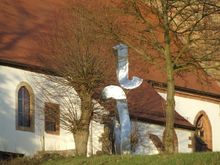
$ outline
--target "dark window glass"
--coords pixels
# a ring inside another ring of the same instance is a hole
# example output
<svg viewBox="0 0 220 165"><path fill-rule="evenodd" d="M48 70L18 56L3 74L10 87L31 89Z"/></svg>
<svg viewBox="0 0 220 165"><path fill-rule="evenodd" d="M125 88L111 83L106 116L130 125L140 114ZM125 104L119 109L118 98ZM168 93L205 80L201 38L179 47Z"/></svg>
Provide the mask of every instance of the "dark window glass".
<svg viewBox="0 0 220 165"><path fill-rule="evenodd" d="M56 130L56 122L50 121L46 121L45 127L46 126L45 130L48 132L48 131L52 131L55 132Z"/></svg>
<svg viewBox="0 0 220 165"><path fill-rule="evenodd" d="M26 127L30 127L30 95L27 89L23 86L19 89L18 94L18 126Z"/></svg>
<svg viewBox="0 0 220 165"><path fill-rule="evenodd" d="M59 134L59 131L60 127L59 129L60 112L59 105L57 104L49 103L45 103L45 130L48 134L49 133Z"/></svg>

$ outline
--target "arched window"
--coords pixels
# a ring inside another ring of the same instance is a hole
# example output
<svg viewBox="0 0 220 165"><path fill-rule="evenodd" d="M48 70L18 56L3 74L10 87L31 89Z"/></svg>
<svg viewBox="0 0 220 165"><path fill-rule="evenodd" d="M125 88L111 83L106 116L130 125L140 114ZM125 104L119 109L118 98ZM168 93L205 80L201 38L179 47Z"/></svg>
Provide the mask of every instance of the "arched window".
<svg viewBox="0 0 220 165"><path fill-rule="evenodd" d="M20 88L18 92L18 126L26 127L30 127L30 95L28 91L25 86L24 86L20 87Z"/></svg>
<svg viewBox="0 0 220 165"><path fill-rule="evenodd" d="M211 124L207 115L204 111L200 111L197 115L195 119L194 124L196 128L195 135L195 150L198 151L212 151L212 131Z"/></svg>
<svg viewBox="0 0 220 165"><path fill-rule="evenodd" d="M34 105L33 92L30 86L26 83L22 82L23 83L20 83L17 89L17 104L16 121L16 128L17 130L30 131L34 131Z"/></svg>

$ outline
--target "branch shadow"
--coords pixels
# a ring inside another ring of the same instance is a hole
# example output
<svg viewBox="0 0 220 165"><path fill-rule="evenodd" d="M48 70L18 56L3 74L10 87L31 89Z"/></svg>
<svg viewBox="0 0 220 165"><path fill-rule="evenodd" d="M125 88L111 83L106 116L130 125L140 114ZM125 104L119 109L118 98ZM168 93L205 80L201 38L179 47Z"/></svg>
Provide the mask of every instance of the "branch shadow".
<svg viewBox="0 0 220 165"><path fill-rule="evenodd" d="M39 147L38 140L35 136L36 136L36 132L32 132L22 131L16 130L16 92L15 90L19 79L18 75L11 73L10 69L5 68L1 66L0 67L0 159L2 158L5 153L12 154L18 153L23 154L29 155L34 154L29 152L34 152L38 150Z"/></svg>
<svg viewBox="0 0 220 165"><path fill-rule="evenodd" d="M10 56L13 56L12 51L16 50L16 55L18 49L30 49L31 47L29 40L33 40L33 36L44 26L45 22L40 20L41 19L37 17L37 14L33 13L32 8L35 3L31 5L24 1L13 1L13 3L11 3L7 0L1 0L0 5L0 9L1 13L0 18L0 56L4 57L11 58ZM11 54L4 55L4 53L9 53Z"/></svg>

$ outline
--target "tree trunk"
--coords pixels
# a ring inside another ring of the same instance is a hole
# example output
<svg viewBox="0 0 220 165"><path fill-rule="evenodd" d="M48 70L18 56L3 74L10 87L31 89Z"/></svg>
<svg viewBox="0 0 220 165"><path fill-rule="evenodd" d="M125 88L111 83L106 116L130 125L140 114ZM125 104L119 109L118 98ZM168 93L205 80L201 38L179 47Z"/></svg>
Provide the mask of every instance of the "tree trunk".
<svg viewBox="0 0 220 165"><path fill-rule="evenodd" d="M92 117L93 107L92 99L90 93L85 90L81 90L79 93L79 96L81 100L81 116L78 122L77 123L77 127L75 131L73 132L76 149L76 155L79 156L86 156L87 154L87 148L89 133L89 128L90 122Z"/></svg>
<svg viewBox="0 0 220 165"><path fill-rule="evenodd" d="M77 130L74 134L74 138L76 151L76 155L79 156L86 156L87 154L87 146L89 134L89 129L87 130Z"/></svg>
<svg viewBox="0 0 220 165"><path fill-rule="evenodd" d="M168 53L166 58L168 58L167 61L166 67L167 75L167 92L166 107L165 112L166 110L166 125L164 135L164 142L165 152L168 153L173 153L175 152L174 139L174 130L175 106L174 93L175 95L174 79L173 72L173 68L169 53Z"/></svg>
<svg viewBox="0 0 220 165"><path fill-rule="evenodd" d="M164 1L162 5L163 10L164 26L164 30L165 48L164 52L166 63L167 83L167 92L166 107L165 112L166 110L166 125L164 135L164 142L165 152L168 153L173 153L175 152L174 139L174 121L175 103L174 96L175 92L174 77L174 72L172 58L170 48L170 43L171 45L170 38L169 29L168 10L168 2Z"/></svg>

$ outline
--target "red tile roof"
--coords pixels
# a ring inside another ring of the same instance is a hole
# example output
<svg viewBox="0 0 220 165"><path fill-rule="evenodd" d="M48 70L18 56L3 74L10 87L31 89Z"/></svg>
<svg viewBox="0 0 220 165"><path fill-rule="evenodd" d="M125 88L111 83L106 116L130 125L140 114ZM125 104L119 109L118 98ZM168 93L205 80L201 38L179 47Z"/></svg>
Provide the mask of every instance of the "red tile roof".
<svg viewBox="0 0 220 165"><path fill-rule="evenodd" d="M204 71L197 71L193 72L194 71L175 75L175 85L179 87L191 89L203 92L215 94L220 96L220 87L216 81L211 77L207 75ZM160 69L161 65L155 66L148 64L140 58L136 56L132 56L131 52L129 57L130 67L130 75L133 76L133 75L138 76L146 80L152 80L157 82L166 83L166 77L165 68L161 68Z"/></svg>
<svg viewBox="0 0 220 165"><path fill-rule="evenodd" d="M25 0L15 1L11 3L7 0L1 0L0 5L1 14L0 17L0 64L28 69L38 70L47 69L48 65L39 60L39 56L42 55L38 44L34 40L35 34L44 29L52 19L56 18L55 12L57 11L65 5L65 1L55 0L44 0L43 2L39 0L33 0L29 1ZM157 93L154 89L145 83L142 86L134 90L128 92L129 107L132 107L131 115L140 119L145 119L154 122L164 123L165 120L164 115L164 101ZM130 54L130 75L138 76L146 80L153 80L159 82L166 82L166 78L165 73L156 67L148 65L141 59L136 56L132 56L132 51ZM197 90L216 94L220 94L220 87L206 75L202 74L203 76L207 78L207 84L203 84L198 81L198 76L191 73L188 73L181 76L175 75L176 85L182 87ZM175 124L188 127L193 126L177 113L176 112L176 117Z"/></svg>
<svg viewBox="0 0 220 165"><path fill-rule="evenodd" d="M6 61L14 63L19 63L37 66L41 66L45 65L41 63L38 58L40 48L37 44L33 39L37 33L44 29L44 28L56 15L54 13L64 6L65 1L55 0L43 0L45 1L37 0L30 0L32 1L24 0L14 0L16 1L1 0L0 5L0 12L1 10L0 19L0 59Z"/></svg>
<svg viewBox="0 0 220 165"><path fill-rule="evenodd" d="M6 63L22 65L28 65L34 67L41 67L45 68L45 64L39 59L41 49L37 43L33 40L34 36L45 28L52 19L56 17L55 12L60 10L61 8L65 6L65 1L53 0L44 0L44 2L37 0L28 1L26 0L13 1L11 4L8 0L1 0L0 5L1 14L0 17L0 57L1 63ZM175 80L176 86L178 86L216 94L220 94L220 87L208 76L200 72L200 74L194 73L196 74L191 73L183 74L180 76L176 75ZM131 53L129 58L130 64L130 75L138 76L146 80L153 80L157 82L166 82L165 70L164 72L162 67L162 69L154 66L148 65L141 59ZM206 81L200 81L200 77L206 78Z"/></svg>
<svg viewBox="0 0 220 165"><path fill-rule="evenodd" d="M165 100L150 86L147 82L143 82L142 85L135 89L131 90L127 93L128 107L130 112L129 112L132 118L140 120L147 121L151 123L157 123L161 125L165 125ZM175 111L175 126L178 127L182 128L193 129L194 127L185 119L179 114Z"/></svg>

